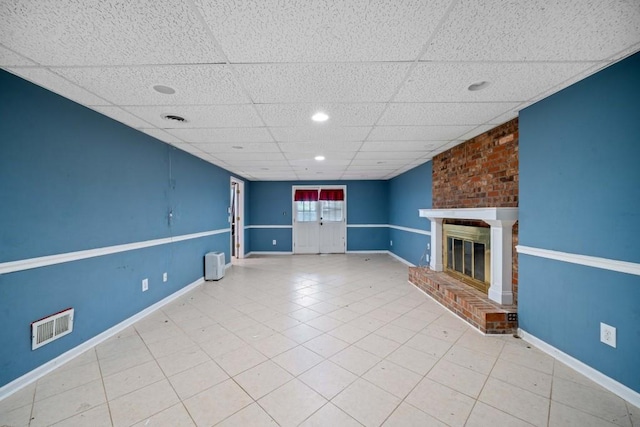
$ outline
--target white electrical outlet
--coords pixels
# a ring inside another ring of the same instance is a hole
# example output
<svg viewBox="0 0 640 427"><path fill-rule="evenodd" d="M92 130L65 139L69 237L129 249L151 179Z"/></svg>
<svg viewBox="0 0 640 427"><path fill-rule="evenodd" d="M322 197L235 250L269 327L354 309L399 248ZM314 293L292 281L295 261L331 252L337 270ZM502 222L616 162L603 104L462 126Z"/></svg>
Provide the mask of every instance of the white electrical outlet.
<svg viewBox="0 0 640 427"><path fill-rule="evenodd" d="M275 239L273 240L272 241L272 245L274 245L274 247L277 243Z"/></svg>
<svg viewBox="0 0 640 427"><path fill-rule="evenodd" d="M167 282L168 278L168 276L167 272L164 272L163 275L163 282Z"/></svg>
<svg viewBox="0 0 640 427"><path fill-rule="evenodd" d="M601 342L606 344L616 349L616 328L612 326L608 325L604 323L600 323L600 338Z"/></svg>
<svg viewBox="0 0 640 427"><path fill-rule="evenodd" d="M148 290L149 283L147 278L146 278L142 280L142 290L143 292Z"/></svg>
<svg viewBox="0 0 640 427"><path fill-rule="evenodd" d="M390 246L393 246L393 242L394 241L390 240Z"/></svg>

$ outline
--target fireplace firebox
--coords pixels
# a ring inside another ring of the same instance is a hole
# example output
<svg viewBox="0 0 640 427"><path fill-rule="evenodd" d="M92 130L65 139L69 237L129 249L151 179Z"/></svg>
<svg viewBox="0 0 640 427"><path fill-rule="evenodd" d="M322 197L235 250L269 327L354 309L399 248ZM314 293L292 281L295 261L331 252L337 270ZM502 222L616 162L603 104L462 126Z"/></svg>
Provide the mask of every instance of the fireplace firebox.
<svg viewBox="0 0 640 427"><path fill-rule="evenodd" d="M447 273L486 294L487 294L491 283L491 237L490 228L447 224L443 224L443 231L444 237L443 242L444 266Z"/></svg>

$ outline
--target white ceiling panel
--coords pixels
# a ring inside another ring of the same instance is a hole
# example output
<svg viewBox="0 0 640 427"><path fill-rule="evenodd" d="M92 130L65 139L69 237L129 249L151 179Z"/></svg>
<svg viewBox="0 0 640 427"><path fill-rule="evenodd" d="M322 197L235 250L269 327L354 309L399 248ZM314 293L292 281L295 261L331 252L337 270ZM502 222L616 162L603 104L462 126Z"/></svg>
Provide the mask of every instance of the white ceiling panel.
<svg viewBox="0 0 640 427"><path fill-rule="evenodd" d="M155 128L143 128L138 130L164 142L172 144L176 143L183 143L183 141L176 137L170 134L163 130Z"/></svg>
<svg viewBox="0 0 640 427"><path fill-rule="evenodd" d="M446 143L448 141L370 141L372 142L367 141L362 146L360 150L362 152L397 152L401 151L410 152L429 152ZM379 156L383 157L384 153L380 153Z"/></svg>
<svg viewBox="0 0 640 427"><path fill-rule="evenodd" d="M377 121L384 109L386 104L382 103L352 103L348 104L330 103L322 104L257 104L256 106L267 126L292 127L315 125L318 127L329 125L334 126L371 126ZM314 123L311 118L316 112L323 112L329 116L329 121L325 123Z"/></svg>
<svg viewBox="0 0 640 427"><path fill-rule="evenodd" d="M215 157L220 159L224 161L232 162L237 161L266 161L264 162L273 161L284 161L285 159L282 153L276 152L224 152L220 153L216 153Z"/></svg>
<svg viewBox="0 0 640 427"><path fill-rule="evenodd" d="M83 87L116 104L133 105L186 105L201 104L205 105L222 104L241 104L249 101L228 65L211 64L207 65L148 66L130 67L55 68L56 72ZM167 86L175 90L174 94L162 94L152 88L157 85Z"/></svg>
<svg viewBox="0 0 640 427"><path fill-rule="evenodd" d="M391 103L378 123L380 125L475 125L484 123L497 116L512 111L519 103Z"/></svg>
<svg viewBox="0 0 640 427"><path fill-rule="evenodd" d="M286 158L291 161L305 161L313 163L320 165L326 164L330 164L333 162L343 160L350 160L354 158L355 152L343 152L345 151L337 152L325 151L321 152L311 151L304 153L305 152L288 153L284 153ZM321 154L325 157L324 161L319 162L315 160L315 156L319 155Z"/></svg>
<svg viewBox="0 0 640 427"><path fill-rule="evenodd" d="M281 151L276 143L211 143L209 144L193 144L201 150L212 154L229 152L236 153L256 153L277 152Z"/></svg>
<svg viewBox="0 0 640 427"><path fill-rule="evenodd" d="M283 168L292 168L288 161L280 159L281 160L271 160L263 159L255 160L255 158L250 159L228 160L225 161L234 168L240 170L248 169L255 170L262 168L266 168L268 169L272 168L276 169Z"/></svg>
<svg viewBox="0 0 640 427"><path fill-rule="evenodd" d="M500 0L470 0L457 3L452 12L452 17L433 40L423 59L428 60L463 61L581 61L605 60L615 54L624 46L636 43L640 37L640 7L637 0L601 0L597 1L567 0L552 2L545 0L534 0L511 2Z"/></svg>
<svg viewBox="0 0 640 427"><path fill-rule="evenodd" d="M148 122L133 114L119 107L111 106L91 106L90 108L102 114L133 128L148 128L152 127L151 122Z"/></svg>
<svg viewBox="0 0 640 427"><path fill-rule="evenodd" d="M311 62L354 61L411 61L417 57L444 14L450 2L446 0L425 1L417 0L400 1L386 0L372 2L368 0L352 0L344 2L296 0L284 2L280 0L263 0L250 2L238 0L215 1L195 0L224 51L232 62Z"/></svg>
<svg viewBox="0 0 640 427"><path fill-rule="evenodd" d="M459 139L459 136L473 129L476 126L376 126L368 137L368 141L387 141L392 140L403 141L435 141Z"/></svg>
<svg viewBox="0 0 640 427"><path fill-rule="evenodd" d="M249 126L258 127L262 126L262 122L252 106L248 104L242 105L203 105L189 106L185 105L171 106L130 106L124 107L126 110L140 117L158 127L163 127L175 123L162 118L168 114L177 115L186 119L187 123L180 123L181 127L196 128L227 128L245 126Z"/></svg>
<svg viewBox="0 0 640 427"><path fill-rule="evenodd" d="M25 0L0 2L0 65L9 71L247 179L268 180L327 179L388 179L423 163L437 154L515 117L520 110L640 50L640 4L638 0L562 1L535 0L516 2L497 0L352 0L348 1L306 0L190 0L186 2L163 0ZM313 123L310 117L320 109L331 117L325 123ZM469 84L487 81L489 86L479 91L468 91ZM161 119L166 114L185 116L187 123ZM173 87L174 94L161 94L153 88L158 85ZM327 156L323 163L312 160L318 153Z"/></svg>
<svg viewBox="0 0 640 427"><path fill-rule="evenodd" d="M34 62L0 45L0 66L6 67L17 66L25 66L36 65Z"/></svg>
<svg viewBox="0 0 640 427"><path fill-rule="evenodd" d="M594 62L538 63L454 63L450 62L440 63L426 63L422 62L417 64L396 97L394 102L504 102L525 101L534 97L549 87L561 84L583 70L594 65ZM468 91L469 85L483 81L489 82L489 86L480 91Z"/></svg>
<svg viewBox="0 0 640 427"><path fill-rule="evenodd" d="M96 0L61 0L51 1L30 0L21 2L9 1L0 2L0 39L4 45L41 64L48 65L98 65L190 63L207 63L222 62L223 58L218 54L207 32L187 2L164 0L110 1Z"/></svg>
<svg viewBox="0 0 640 427"><path fill-rule="evenodd" d="M235 142L273 142L273 139L266 128L177 128L169 122L167 128L170 133L183 140L195 143Z"/></svg>
<svg viewBox="0 0 640 427"><path fill-rule="evenodd" d="M82 88L70 82L64 78L47 69L41 68L6 68L11 72L21 77L73 101L85 105L109 105L109 102Z"/></svg>
<svg viewBox="0 0 640 427"><path fill-rule="evenodd" d="M360 141L364 140L372 128L370 127L345 127L323 126L312 126L303 127L276 127L272 128L272 132L275 139L280 142L295 142L330 141L334 142L341 141Z"/></svg>
<svg viewBox="0 0 640 427"><path fill-rule="evenodd" d="M359 149L362 144L360 141L346 141L344 142L282 142L278 143L283 152L288 153L308 153L313 152L317 153L328 152L338 152L340 151L355 152Z"/></svg>
<svg viewBox="0 0 640 427"><path fill-rule="evenodd" d="M311 100L315 102L388 102L410 67L408 63L339 63L325 64L318 64L265 64L237 65L236 68L253 101L259 103L305 103Z"/></svg>
<svg viewBox="0 0 640 427"><path fill-rule="evenodd" d="M378 152L360 152L356 154L355 159L358 160L365 160L386 161L399 160L406 161L410 161L415 160L417 156L417 152L407 152L399 151L397 152L388 152L384 154L384 158L382 158Z"/></svg>

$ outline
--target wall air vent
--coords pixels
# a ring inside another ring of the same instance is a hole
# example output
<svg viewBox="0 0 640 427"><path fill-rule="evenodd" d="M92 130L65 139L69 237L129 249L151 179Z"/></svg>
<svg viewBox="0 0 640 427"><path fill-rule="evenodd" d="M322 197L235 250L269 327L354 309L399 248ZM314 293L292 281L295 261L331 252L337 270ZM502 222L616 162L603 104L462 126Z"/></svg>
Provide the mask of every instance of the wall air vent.
<svg viewBox="0 0 640 427"><path fill-rule="evenodd" d="M166 115L162 115L163 119L170 121L182 123L186 123L188 121L183 117L175 115L168 114Z"/></svg>
<svg viewBox="0 0 640 427"><path fill-rule="evenodd" d="M36 321L31 324L32 332L32 351L54 340L72 332L73 328L74 308L70 308Z"/></svg>

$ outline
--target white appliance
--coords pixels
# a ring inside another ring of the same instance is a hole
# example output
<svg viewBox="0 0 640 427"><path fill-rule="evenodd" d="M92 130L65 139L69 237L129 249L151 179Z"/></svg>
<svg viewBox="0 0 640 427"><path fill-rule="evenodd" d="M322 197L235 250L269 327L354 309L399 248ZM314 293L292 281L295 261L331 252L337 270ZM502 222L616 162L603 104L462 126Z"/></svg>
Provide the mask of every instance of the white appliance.
<svg viewBox="0 0 640 427"><path fill-rule="evenodd" d="M210 252L205 255L205 280L219 280L224 277L225 269L225 257L223 252Z"/></svg>

